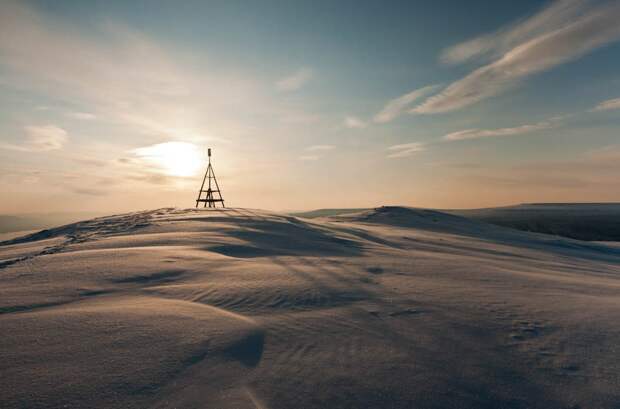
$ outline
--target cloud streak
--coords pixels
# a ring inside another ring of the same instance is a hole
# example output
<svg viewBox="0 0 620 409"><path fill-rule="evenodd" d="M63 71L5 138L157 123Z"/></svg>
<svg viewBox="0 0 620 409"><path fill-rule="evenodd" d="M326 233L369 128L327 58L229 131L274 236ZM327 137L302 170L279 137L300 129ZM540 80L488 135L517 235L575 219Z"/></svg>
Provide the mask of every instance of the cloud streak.
<svg viewBox="0 0 620 409"><path fill-rule="evenodd" d="M531 39L546 32L561 28L587 9L590 4L590 0L559 0L552 3L534 15L517 23L515 23L491 33L482 35L448 48L441 53L440 61L446 64L456 64L465 62L476 58L493 57L497 58L518 44Z"/></svg>
<svg viewBox="0 0 620 409"><path fill-rule="evenodd" d="M373 121L376 123L385 123L393 120L404 112L410 104L411 104L422 97L429 94L437 88L437 85L430 85L415 90L394 99L388 102L381 111L374 116Z"/></svg>
<svg viewBox="0 0 620 409"><path fill-rule="evenodd" d="M70 112L66 114L68 115L67 116L75 119L84 120L93 120L97 118L95 114L84 112Z"/></svg>
<svg viewBox="0 0 620 409"><path fill-rule="evenodd" d="M26 135L22 144L0 144L0 149L4 149L25 152L41 152L57 150L61 149L68 140L68 133L63 129L54 125L45 125L43 126L28 126L24 128Z"/></svg>
<svg viewBox="0 0 620 409"><path fill-rule="evenodd" d="M335 149L335 146L331 145L314 145L306 148L306 151L316 152L317 151L327 151Z"/></svg>
<svg viewBox="0 0 620 409"><path fill-rule="evenodd" d="M524 41L511 48L495 61L475 70L463 78L451 84L440 93L429 98L412 111L422 114L432 114L457 110L507 91L529 76L548 70L556 66L578 58L598 48L620 39L620 3L615 2L592 8L585 11L580 8L586 2L570 1L559 4L578 8L581 12L577 18L572 11L558 16L546 10L536 17L536 26L541 33L533 38ZM504 43L491 45L482 49L502 49ZM520 26L518 32L527 31ZM471 52L472 56L483 52ZM550 10L558 12L559 7ZM575 18L568 19L567 15Z"/></svg>
<svg viewBox="0 0 620 409"><path fill-rule="evenodd" d="M269 99L262 91L254 78L230 72L214 65L202 66L188 58L189 50L181 46L173 48L166 47L143 33L107 20L92 26L89 35L81 35L81 28L66 20L51 17L26 2L6 0L0 3L0 68L3 74L2 83L16 89L29 91L79 107L79 112L65 113L66 116L81 120L95 119L93 113L106 124L121 125L146 143L170 139L197 142L208 140L226 140L247 130L238 120L239 112L247 110L256 113L277 115L286 104Z"/></svg>
<svg viewBox="0 0 620 409"><path fill-rule="evenodd" d="M410 142L412 143L401 144L388 147L387 149L389 152L387 158L400 158L407 157L419 152L426 150L425 144L420 142Z"/></svg>
<svg viewBox="0 0 620 409"><path fill-rule="evenodd" d="M344 123L345 127L353 129L362 129L367 127L368 123L355 116L347 116L344 121Z"/></svg>
<svg viewBox="0 0 620 409"><path fill-rule="evenodd" d="M314 74L313 70L307 67L302 67L294 73L288 76L283 78L276 82L276 87L279 91L288 92L299 90L301 88L308 82L313 78Z"/></svg>
<svg viewBox="0 0 620 409"><path fill-rule="evenodd" d="M515 127L500 128L494 129L468 129L454 132L444 135L442 139L449 141L454 141L475 139L493 137L497 137L518 135L530 133L554 127L556 124L551 121L544 121L536 124L528 124Z"/></svg>
<svg viewBox="0 0 620 409"><path fill-rule="evenodd" d="M298 159L302 161L316 161L322 158L324 153L334 150L337 147L333 145L323 145L315 145L304 148L309 153L304 155L299 156Z"/></svg>
<svg viewBox="0 0 620 409"><path fill-rule="evenodd" d="M616 99L611 99L604 101L603 101L593 108L590 110L593 112L601 111L616 110L620 109L620 98L614 98Z"/></svg>

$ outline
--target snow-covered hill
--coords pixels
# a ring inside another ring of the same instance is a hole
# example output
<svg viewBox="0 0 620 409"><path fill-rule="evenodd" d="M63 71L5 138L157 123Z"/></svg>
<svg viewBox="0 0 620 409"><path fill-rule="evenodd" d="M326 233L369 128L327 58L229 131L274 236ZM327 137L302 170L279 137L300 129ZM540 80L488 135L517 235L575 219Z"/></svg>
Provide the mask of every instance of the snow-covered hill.
<svg viewBox="0 0 620 409"><path fill-rule="evenodd" d="M620 398L620 247L511 230L431 210L386 207L349 214L308 220L263 211L244 209L193 210L164 209L100 218L51 229L0 244L0 401L3 408L109 407L128 408L447 408L556 408L579 407L616 408Z"/></svg>

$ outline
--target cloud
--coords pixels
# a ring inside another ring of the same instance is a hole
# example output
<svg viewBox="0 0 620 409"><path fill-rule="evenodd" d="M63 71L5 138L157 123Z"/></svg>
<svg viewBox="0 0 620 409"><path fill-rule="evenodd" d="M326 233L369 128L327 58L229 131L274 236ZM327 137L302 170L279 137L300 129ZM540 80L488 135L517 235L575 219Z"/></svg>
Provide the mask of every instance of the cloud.
<svg viewBox="0 0 620 409"><path fill-rule="evenodd" d="M470 129L453 132L443 136L443 140L452 141L474 139L499 136L508 136L517 135L535 132L541 130L548 129L556 126L556 122L551 120L533 124L529 124L508 128L486 129Z"/></svg>
<svg viewBox="0 0 620 409"><path fill-rule="evenodd" d="M462 63L477 57L483 57L488 56L499 57L516 45L542 34L560 28L573 20L586 10L590 4L589 0L559 0L552 3L533 16L515 23L491 33L482 35L448 48L441 53L440 59L443 63L450 64Z"/></svg>
<svg viewBox="0 0 620 409"><path fill-rule="evenodd" d="M335 149L335 146L331 145L314 145L312 146L308 147L307 146L306 151L327 151Z"/></svg>
<svg viewBox="0 0 620 409"><path fill-rule="evenodd" d="M574 174L554 176L532 172L523 171L521 175L507 175L503 176L491 175L476 175L468 178L483 184L488 187L529 190L533 187L546 188L571 189L582 189L591 184L589 181ZM518 171L512 171L515 173Z"/></svg>
<svg viewBox="0 0 620 409"><path fill-rule="evenodd" d="M28 126L24 128L26 135L24 142L21 144L0 144L0 149L4 149L27 152L41 152L61 149L68 140L68 133L63 129L53 125L47 125L43 126Z"/></svg>
<svg viewBox="0 0 620 409"><path fill-rule="evenodd" d="M362 129L367 127L368 125L366 122L354 116L347 116L344 121L344 123L345 127L349 128Z"/></svg>
<svg viewBox="0 0 620 409"><path fill-rule="evenodd" d="M129 109L134 101L128 97L165 95L172 97L185 92L187 88L177 67L156 44L124 27L111 24L95 28L101 36L97 40L75 35L74 30L48 18L21 2L2 2L0 16L0 50L3 56L2 63L16 72L27 75L31 83L48 89L52 86L61 88L68 93L77 92L99 102L103 101Z"/></svg>
<svg viewBox="0 0 620 409"><path fill-rule="evenodd" d="M93 120L97 118L95 114L84 112L70 112L66 115L72 118L83 120Z"/></svg>
<svg viewBox="0 0 620 409"><path fill-rule="evenodd" d="M620 109L620 98L614 98L616 99L611 99L604 101L603 101L593 108L590 110L594 112L596 111L600 111L615 110Z"/></svg>
<svg viewBox="0 0 620 409"><path fill-rule="evenodd" d="M399 158L411 156L412 154L426 150L424 143L416 142L401 144L392 146L386 149L392 153L388 153L388 158Z"/></svg>
<svg viewBox="0 0 620 409"><path fill-rule="evenodd" d="M620 3L614 2L583 11L575 16L569 19L565 17L554 19L553 15L543 11L544 17L536 24L542 32L546 26L550 29L509 49L502 57L493 62L475 70L468 75L450 85L440 93L429 98L413 110L415 113L429 114L452 111L471 105L485 99L502 93L517 85L520 81L531 75L548 70L558 65L578 58L595 49L617 40L620 36ZM561 3L570 6L581 5L581 2L570 1ZM501 45L490 47L501 49Z"/></svg>
<svg viewBox="0 0 620 409"><path fill-rule="evenodd" d="M608 163L612 163L616 165L616 167L620 167L620 145L612 145L596 149L591 151L586 154L586 158L590 160L594 161L598 164Z"/></svg>
<svg viewBox="0 0 620 409"><path fill-rule="evenodd" d="M322 119L321 115L312 113L300 112L283 112L280 119L283 123L294 124L310 124L319 122Z"/></svg>
<svg viewBox="0 0 620 409"><path fill-rule="evenodd" d="M13 185L35 184L39 183L44 175L39 171L27 169L19 168L15 169L7 168L3 167L0 173L0 184Z"/></svg>
<svg viewBox="0 0 620 409"><path fill-rule="evenodd" d="M401 114L409 105L418 99L430 93L437 88L437 85L430 85L417 89L392 100L387 103L381 111L374 116L373 121L376 123L385 123L391 121Z"/></svg>
<svg viewBox="0 0 620 409"><path fill-rule="evenodd" d="M520 189L527 190L533 187L544 187L560 189L570 189L579 188L582 193L586 189L598 186L612 188L617 185L617 176L620 169L620 145L611 145L584 152L576 156L554 160L550 159L525 163L514 166L495 168L491 175L488 168L484 175L473 169L472 177L486 186L504 187L512 189Z"/></svg>
<svg viewBox="0 0 620 409"><path fill-rule="evenodd" d="M162 174L148 173L144 173L142 174L138 174L126 176L127 179L143 182L156 185L169 185L173 184L173 180L168 176Z"/></svg>
<svg viewBox="0 0 620 409"><path fill-rule="evenodd" d="M286 92L298 90L299 89L312 79L314 75L313 70L307 67L303 67L294 73L288 76L283 78L276 82L276 88L281 91L286 91Z"/></svg>
<svg viewBox="0 0 620 409"><path fill-rule="evenodd" d="M94 196L102 196L106 195L107 192L105 190L93 188L77 187L73 187L69 189L76 194Z"/></svg>
<svg viewBox="0 0 620 409"><path fill-rule="evenodd" d="M61 149L68 139L68 133L63 129L53 125L47 125L45 126L31 126L25 127L27 134L27 139L23 146L32 151L45 151Z"/></svg>
<svg viewBox="0 0 620 409"><path fill-rule="evenodd" d="M324 153L332 150L336 148L335 146L331 145L313 145L305 148L306 151L311 152L316 152L313 154L308 154L300 156L298 159L304 161L315 161L320 159L323 157L318 153Z"/></svg>
<svg viewBox="0 0 620 409"><path fill-rule="evenodd" d="M91 25L87 34L82 33L83 28L73 21L49 15L33 6L30 2L3 0L0 4L0 68L4 86L35 93L51 101L59 100L81 108L82 114L93 113L111 125L121 126L146 143L172 139L197 142L214 139L215 134L221 141L248 131L250 127L238 121L240 112L267 114L274 118L285 102L273 100L262 92L263 86L252 76L235 73L214 64L205 65L188 58L191 49L182 45L167 47L141 32L108 20L102 20ZM78 119L88 119L86 115L78 115ZM293 115L296 109L288 109Z"/></svg>
<svg viewBox="0 0 620 409"><path fill-rule="evenodd" d="M160 47L143 36L124 27L109 24L93 27L98 36L76 35L76 28L59 20L49 18L23 2L4 1L0 3L0 44L1 64L12 86L37 90L53 97L60 95L63 100L68 100L84 106L95 106L113 121L139 128L143 132L150 132L170 135L171 124L181 118L188 122L187 114L179 114L181 109L173 107L191 88L192 75L181 71L174 60L164 53ZM85 112L68 114L80 119L91 119Z"/></svg>
<svg viewBox="0 0 620 409"><path fill-rule="evenodd" d="M80 157L78 158L72 158L71 160L82 165L93 167L103 167L107 165L108 163L107 161L86 157Z"/></svg>

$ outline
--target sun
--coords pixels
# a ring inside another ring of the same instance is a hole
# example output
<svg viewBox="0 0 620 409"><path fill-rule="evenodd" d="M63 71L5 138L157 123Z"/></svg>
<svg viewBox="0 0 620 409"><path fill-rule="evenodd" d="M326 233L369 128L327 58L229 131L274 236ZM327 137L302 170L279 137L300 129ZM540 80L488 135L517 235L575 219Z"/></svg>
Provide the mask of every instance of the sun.
<svg viewBox="0 0 620 409"><path fill-rule="evenodd" d="M203 156L197 146L192 143L172 141L136 149L134 152L140 157L156 167L160 171L166 175L180 177L188 177L196 175L203 165Z"/></svg>

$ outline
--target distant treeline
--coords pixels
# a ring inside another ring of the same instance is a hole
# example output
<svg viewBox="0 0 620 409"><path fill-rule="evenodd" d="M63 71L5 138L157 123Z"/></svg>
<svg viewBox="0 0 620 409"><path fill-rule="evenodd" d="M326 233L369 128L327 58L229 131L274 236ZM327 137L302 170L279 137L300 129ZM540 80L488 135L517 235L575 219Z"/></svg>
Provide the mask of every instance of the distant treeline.
<svg viewBox="0 0 620 409"><path fill-rule="evenodd" d="M445 212L476 220L520 230L562 236L580 240L595 241L620 241L620 203L579 204L562 203L560 204L529 204L507 207L465 210L449 210Z"/></svg>

